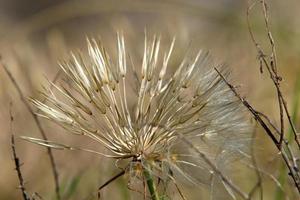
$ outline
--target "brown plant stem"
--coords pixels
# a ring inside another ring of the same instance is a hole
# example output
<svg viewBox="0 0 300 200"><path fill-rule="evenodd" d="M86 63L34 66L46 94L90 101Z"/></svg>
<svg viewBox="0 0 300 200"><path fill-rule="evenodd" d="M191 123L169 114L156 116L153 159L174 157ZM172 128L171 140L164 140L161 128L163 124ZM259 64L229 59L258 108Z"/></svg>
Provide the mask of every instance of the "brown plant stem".
<svg viewBox="0 0 300 200"><path fill-rule="evenodd" d="M108 180L103 184L99 187L97 193L98 199L100 199L100 191L105 187L117 179L125 174L125 170L122 170L122 171L114 176Z"/></svg>
<svg viewBox="0 0 300 200"><path fill-rule="evenodd" d="M30 106L20 87L11 73L2 61L1 63L0 63L11 81L16 89L19 95L21 100L24 104L27 109L33 118L35 122L40 133L44 140L46 140L48 139L44 130L39 120ZM61 198L59 190L59 175L56 166L53 154L51 148L47 147L47 153L49 157L52 171L54 179L56 196L57 200L61 200Z"/></svg>
<svg viewBox="0 0 300 200"><path fill-rule="evenodd" d="M282 146L279 141L278 141L269 127L264 121L261 117L261 116L248 102L248 101L241 97L239 93L236 90L234 86L230 84L220 72L215 68L216 71L219 75L232 91L235 95L251 113L256 121L260 124L266 133L271 139L281 154L284 161L289 170L289 174L292 178L299 193L300 193L300 178L297 164L294 161L294 157L290 149L286 140L283 140L283 144L285 148L282 148ZM292 161L289 160L293 159L292 160ZM290 156L291 158L288 157Z"/></svg>
<svg viewBox="0 0 300 200"><path fill-rule="evenodd" d="M24 180L21 171L21 167L20 160L17 155L16 152L15 145L15 141L14 134L12 128L12 124L14 119L12 113L11 109L12 105L11 101L10 103L10 123L11 141L11 146L13 157L14 162L15 166L15 170L16 170L19 182L19 187L21 191L23 198L23 200L30 200L30 199L27 194L24 184Z"/></svg>

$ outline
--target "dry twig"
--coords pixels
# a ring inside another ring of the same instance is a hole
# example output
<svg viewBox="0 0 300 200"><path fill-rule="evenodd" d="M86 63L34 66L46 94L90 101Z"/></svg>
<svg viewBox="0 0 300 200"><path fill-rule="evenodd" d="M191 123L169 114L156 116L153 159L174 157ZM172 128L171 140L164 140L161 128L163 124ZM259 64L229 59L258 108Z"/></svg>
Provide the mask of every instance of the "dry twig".
<svg viewBox="0 0 300 200"><path fill-rule="evenodd" d="M292 152L289 147L285 139L283 144L284 144L285 149L284 147L283 149L279 142L274 135L274 133L270 130L269 126L265 123L261 116L248 102L248 101L241 97L239 93L236 90L234 86L230 84L220 72L215 67L215 69L219 75L232 91L240 100L253 116L256 121L261 125L265 132L270 138L273 142L282 156L282 159L283 157L285 163L289 170L289 174L292 178L299 193L300 193L300 177L298 168L297 164L293 158L294 158Z"/></svg>
<svg viewBox="0 0 300 200"><path fill-rule="evenodd" d="M280 136L279 141L280 148L284 140L284 114L287 117L289 124L292 129L294 135L294 139L299 149L300 149L300 141L299 141L296 129L291 119L288 109L286 101L283 95L280 87L280 83L282 79L278 73L277 66L277 61L276 50L274 40L270 29L269 20L269 16L267 3L263 0L253 2L248 8L247 11L247 24L251 39L255 46L257 50L258 54L258 58L260 62L260 70L262 74L264 66L267 70L274 85L276 90L279 107L280 129ZM271 54L267 55L257 40L253 32L252 27L250 21L250 11L259 3L261 5L265 23L266 30L271 50Z"/></svg>
<svg viewBox="0 0 300 200"><path fill-rule="evenodd" d="M98 193L97 191L98 195L98 199L100 199L100 191L105 187L117 179L125 174L125 170L124 170L120 172L108 180L98 188Z"/></svg>
<svg viewBox="0 0 300 200"><path fill-rule="evenodd" d="M282 79L278 73L276 49L275 44L270 27L269 18L269 13L268 6L265 0L255 0L251 5L249 0L249 5L247 11L247 22L248 28L250 35L252 41L255 46L258 53L258 57L260 64L260 70L263 74L263 68L266 68L272 82L274 86L276 91L279 110L280 127L279 129L272 123L268 116L260 112L254 110L252 106L250 106L248 102L239 95L234 88L234 87L227 82L223 76L223 79L235 94L243 103L253 115L260 124L264 129L267 134L271 139L278 149L286 165L289 170L289 175L291 176L298 191L300 194L300 177L299 170L298 166L296 162L296 158L290 146L289 142L285 138L285 128L284 116L286 116L290 127L294 136L294 140L297 145L298 155L300 148L300 143L297 132L291 118L286 101L284 97L280 87L280 83ZM252 10L256 5L260 5L262 10L266 31L269 44L270 54L271 55L267 55L256 38L251 26L250 19L250 14ZM275 134L279 135L279 139L276 138ZM264 123L265 119L269 124ZM271 131L272 128L275 131Z"/></svg>
<svg viewBox="0 0 300 200"><path fill-rule="evenodd" d="M12 125L14 118L12 114L11 107L12 107L12 103L10 101L10 108L9 112L10 116L10 123L11 141L11 146L12 150L13 158L15 165L15 169L17 173L19 182L19 187L22 193L23 199L24 200L30 200L30 199L27 194L24 184L24 180L21 171L21 165L20 160L17 156L15 146L15 141L14 134L12 129Z"/></svg>
<svg viewBox="0 0 300 200"><path fill-rule="evenodd" d="M19 95L21 100L24 104L27 109L32 116L38 128L38 129L44 140L46 140L48 139L44 130L39 120L32 109L27 101L27 100L20 87L15 79L4 63L1 60L1 64L6 73L16 89ZM58 200L60 200L61 199L59 189L59 175L56 166L53 154L51 148L47 148L47 153L49 157L52 171L54 179L56 196Z"/></svg>

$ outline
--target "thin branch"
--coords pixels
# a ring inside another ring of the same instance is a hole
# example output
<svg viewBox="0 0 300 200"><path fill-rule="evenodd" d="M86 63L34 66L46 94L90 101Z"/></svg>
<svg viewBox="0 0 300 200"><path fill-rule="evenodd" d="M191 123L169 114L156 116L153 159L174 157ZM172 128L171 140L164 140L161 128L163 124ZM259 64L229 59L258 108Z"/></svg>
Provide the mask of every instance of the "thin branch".
<svg viewBox="0 0 300 200"><path fill-rule="evenodd" d="M230 84L222 74L215 68L216 71L219 75L232 91L235 95L244 105L252 114L254 118L262 127L273 142L281 154L284 161L289 170L290 173L289 173L292 178L299 193L300 193L300 179L297 166L295 169L294 161L292 159L292 164L290 163L290 159L288 158L287 153L290 154L289 152L286 153L279 142L274 135L270 129L267 125L263 120L258 112L243 98L240 95L236 90L234 86ZM286 144L285 147L289 147ZM285 144L287 143L282 143Z"/></svg>
<svg viewBox="0 0 300 200"><path fill-rule="evenodd" d="M12 129L12 125L14 118L12 114L11 107L12 109L12 104L10 101L10 111L9 109L10 117L10 123L11 141L11 147L13 155L13 157L15 165L15 169L17 173L19 182L19 187L22 193L23 199L24 200L30 200L30 199L27 194L24 184L24 180L21 171L21 167L20 160L17 156L15 146L15 141L14 134Z"/></svg>
<svg viewBox="0 0 300 200"><path fill-rule="evenodd" d="M98 188L98 193L97 191L98 195L98 199L100 199L100 195L101 197L100 192L104 187L105 187L111 183L115 180L124 175L125 174L125 170L122 171L114 176L108 180Z"/></svg>
<svg viewBox="0 0 300 200"><path fill-rule="evenodd" d="M20 160L17 156L16 153L15 144L15 140L13 132L11 135L11 146L13 154L13 157L15 165L15 169L17 172L18 177L19 181L19 187L22 193L23 199L26 200L30 200L30 199L27 194L24 184L24 180L22 175L20 167L21 167Z"/></svg>
<svg viewBox="0 0 300 200"><path fill-rule="evenodd" d="M186 198L181 190L176 182L176 181L172 175L171 174L171 178L173 182L173 183L175 186L179 194L182 199L183 200L187 200L187 198Z"/></svg>
<svg viewBox="0 0 300 200"><path fill-rule="evenodd" d="M20 87L11 73L3 62L0 63L11 81L16 89L19 95L21 100L24 104L27 109L33 118L35 122L40 133L44 140L47 140L47 137L45 132L41 125L40 121L39 120L30 106ZM49 157L52 171L54 179L56 196L58 200L61 200L61 198L59 190L59 175L56 166L53 154L51 148L47 148L47 153Z"/></svg>
<svg viewBox="0 0 300 200"><path fill-rule="evenodd" d="M260 63L261 72L263 72L262 68L265 66L276 89L277 97L279 107L280 129L280 133L279 144L282 145L284 138L284 114L287 116L289 124L291 127L294 135L294 139L297 144L299 150L300 148L300 142L298 138L297 132L289 114L288 107L285 99L280 88L280 81L283 79L278 75L277 66L277 61L276 50L274 40L270 29L269 20L269 16L267 4L265 0L255 1L255 2L248 6L247 13L247 24L251 39L257 50ZM264 52L257 40L252 30L252 27L250 23L250 12L259 2L262 6L262 10L264 17L265 25L269 42L271 47L271 55L268 57Z"/></svg>
<svg viewBox="0 0 300 200"><path fill-rule="evenodd" d="M252 114L256 121L261 125L278 149L280 149L281 148L279 142L276 138L273 133L269 128L265 122L264 122L260 116L261 114L256 111L248 102L248 101L241 97L236 90L234 86L229 83L226 79L220 72L217 68L214 68L219 75L227 85L232 91L235 95L235 96L239 98L239 99L244 105Z"/></svg>
<svg viewBox="0 0 300 200"><path fill-rule="evenodd" d="M285 196L286 196L286 200L290 200L289 199L288 195L287 195L279 181L271 174L267 172L262 169L259 168L255 166L253 166L247 163L243 163L243 164L250 169L254 169L258 171L259 171L262 176L265 176L275 183L277 186L278 188L279 186L280 190L282 190Z"/></svg>
<svg viewBox="0 0 300 200"><path fill-rule="evenodd" d="M244 193L242 190L223 174L207 156L196 147L188 140L182 136L181 135L181 140L184 142L194 150L206 163L210 166L214 173L216 173L227 186L229 187L237 194L242 198L245 199L250 199L248 195L249 194Z"/></svg>
<svg viewBox="0 0 300 200"><path fill-rule="evenodd" d="M32 200L36 200L36 196L39 200L44 200L44 199L41 195L36 192L34 192L32 196Z"/></svg>
<svg viewBox="0 0 300 200"><path fill-rule="evenodd" d="M254 147L256 135L256 131L254 131L253 134L251 141L251 158L254 168L257 178L258 179L257 182L253 188L250 192L249 194L250 200L254 194L256 190L259 189L260 191L260 199L263 200L263 193L262 178L255 155L255 151Z"/></svg>
<svg viewBox="0 0 300 200"><path fill-rule="evenodd" d="M276 134L280 135L280 132L277 128L271 121L268 116L263 113L262 113L258 111L257 110L257 114L258 114L267 121L269 126L272 126L270 127L274 129L272 130L274 130Z"/></svg>
<svg viewBox="0 0 300 200"><path fill-rule="evenodd" d="M279 107L280 131L272 124L268 117L260 113L259 119L261 116L267 120L270 126L274 129L276 134L279 133L279 142L276 138L276 143L274 140L273 135L275 138L274 134L270 135L269 130L263 127L268 135L270 136L278 149L286 165L289 170L289 174L292 178L299 193L300 193L300 175L298 165L296 161L295 162L296 158L290 147L288 142L285 138L285 128L284 115L286 115L290 127L294 136L294 139L297 145L299 153L300 147L300 143L297 132L290 115L287 104L280 87L280 83L282 79L278 74L277 65L277 60L275 44L270 27L269 18L269 13L268 6L265 0L256 0L250 5L251 0L248 1L247 17L247 21L248 29L252 41L255 46L257 51L260 64L260 70L263 74L263 67L266 68L270 76L270 78L276 90L277 98L278 103ZM250 22L250 11L257 5L261 5L267 36L269 44L269 47L271 51L270 55L265 54L263 49L257 41L252 29ZM243 100L237 93L233 90L234 93L242 100ZM254 115L259 112L251 113ZM245 103L243 104L248 107ZM255 116L256 120L258 118Z"/></svg>

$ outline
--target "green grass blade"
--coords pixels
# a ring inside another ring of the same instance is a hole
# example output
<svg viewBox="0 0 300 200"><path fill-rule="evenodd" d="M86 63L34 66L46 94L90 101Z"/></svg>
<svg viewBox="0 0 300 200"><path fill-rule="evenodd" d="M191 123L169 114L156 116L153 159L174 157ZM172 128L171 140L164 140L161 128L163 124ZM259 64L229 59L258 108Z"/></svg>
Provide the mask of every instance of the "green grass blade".
<svg viewBox="0 0 300 200"><path fill-rule="evenodd" d="M62 184L61 190L62 196L63 194L63 199L66 200L71 199L71 197L75 194L78 187L79 183L81 179L81 175L77 175L79 176L76 176L72 179L71 180L69 183Z"/></svg>

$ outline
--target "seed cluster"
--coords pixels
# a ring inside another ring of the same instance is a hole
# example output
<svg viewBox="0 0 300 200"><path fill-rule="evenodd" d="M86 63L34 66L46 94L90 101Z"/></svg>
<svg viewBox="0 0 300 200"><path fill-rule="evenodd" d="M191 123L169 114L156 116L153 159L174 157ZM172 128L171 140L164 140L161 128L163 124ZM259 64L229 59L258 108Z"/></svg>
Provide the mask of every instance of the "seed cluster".
<svg viewBox="0 0 300 200"><path fill-rule="evenodd" d="M169 61L175 44L175 38L165 52L161 51L161 37L154 36L152 40L145 38L142 62L134 64L128 55L123 35L118 33L116 59L112 59L100 42L94 39L88 40L88 55L72 54L69 61L60 64L68 80L60 85L50 83L53 87L42 93L47 100L47 104L33 98L32 102L41 111L40 115L53 121L73 133L86 136L96 141L109 150L110 154L95 152L101 155L118 159L129 159L128 172L136 175L138 166L149 169L154 176L169 177L172 170L172 176L180 175L193 182L209 182L212 176L210 167L179 138L184 137L214 162L217 167L221 168L234 159L244 154L249 137L249 125L243 113L243 108L236 98L215 71L213 67L218 67L226 77L228 72L224 66L215 66L212 62L207 53L200 51L194 56L186 56L179 66L171 66ZM73 148L60 144L27 137L26 139L39 144L56 148Z"/></svg>

